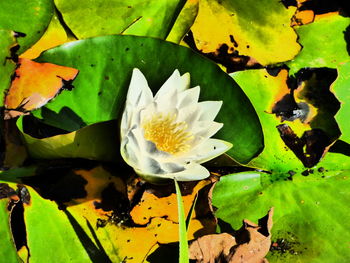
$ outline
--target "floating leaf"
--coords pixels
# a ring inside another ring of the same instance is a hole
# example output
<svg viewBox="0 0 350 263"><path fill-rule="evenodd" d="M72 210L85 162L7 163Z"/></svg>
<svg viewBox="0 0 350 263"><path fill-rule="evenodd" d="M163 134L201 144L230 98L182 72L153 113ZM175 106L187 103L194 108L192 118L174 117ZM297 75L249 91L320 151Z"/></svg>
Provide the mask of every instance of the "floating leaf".
<svg viewBox="0 0 350 263"><path fill-rule="evenodd" d="M15 53L17 44L16 40L14 36L14 32L5 30L0 30L0 61L3 61L3 63L0 63L0 106L3 106L5 91L9 88L11 80L11 76L15 69L16 65L12 59L11 59L13 55L17 55Z"/></svg>
<svg viewBox="0 0 350 263"><path fill-rule="evenodd" d="M22 33L24 34L20 34L21 38L17 39L20 46L20 53L22 53L40 39L40 38L44 33L50 21L54 11L53 1L49 0L33 0L29 1L25 0L16 0L15 2L11 1L0 1L0 29L4 29L11 30Z"/></svg>
<svg viewBox="0 0 350 263"><path fill-rule="evenodd" d="M132 217L134 222L138 224L143 225L147 224L153 217L165 217L169 220L174 222L178 222L177 203L177 197L175 193L170 194L169 196L163 197L157 197L157 193L162 192L162 188L157 190L153 193L147 191L143 193L141 200L138 205L136 205L130 213ZM183 195L182 197L185 209L185 215L189 214L189 211L195 199L195 197L201 189L210 183L210 179L206 179L199 182L193 189L190 194ZM196 218L197 215L195 210L191 218Z"/></svg>
<svg viewBox="0 0 350 263"><path fill-rule="evenodd" d="M29 188L31 199L30 204L24 206L24 218L26 223L27 241L27 245L30 250L30 262L41 262L45 261L52 262L90 262L90 258L88 253L82 243L81 236L77 235L66 214L62 211L58 209L57 205L52 201L43 199L33 190ZM96 259L100 255L96 252Z"/></svg>
<svg viewBox="0 0 350 263"><path fill-rule="evenodd" d="M62 15L64 20L68 26L79 39L103 35L118 34L122 33L136 35L165 38L169 32L179 12L184 4L185 0L162 0L150 2L146 2L138 0L127 1L117 0L108 1L100 0L93 1L89 5L85 5L77 0L55 0L55 4Z"/></svg>
<svg viewBox="0 0 350 263"><path fill-rule="evenodd" d="M262 124L265 141L265 147L262 153L255 159L251 161L250 165L264 169L274 170L276 172L287 173L291 168L300 170L304 167L291 150L288 149L282 139L276 127L276 126L281 124L281 120L272 113L272 109L276 102L283 98L285 95L290 94L286 83L287 77L287 72L283 71L276 77L271 76L264 70L250 70L232 74L233 77L245 91L255 106L256 110ZM259 89L255 88L258 84Z"/></svg>
<svg viewBox="0 0 350 263"><path fill-rule="evenodd" d="M266 70L252 70L235 73L231 75L244 90L255 106L263 127L263 131L265 135L265 147L263 152L255 159L251 161L250 165L274 172L274 174L286 174L290 171L296 172L305 170L304 166L307 167L313 167L321 158L333 141L341 135L333 115L337 112L338 101L329 90L332 83L334 73L330 74L331 78L322 79L322 75L328 77L328 71L315 69L303 72L304 79L297 79L299 86L288 87L287 83L291 86L292 79L288 78L288 72L284 69L274 76L270 75ZM306 73L310 75L310 79L305 78ZM255 88L259 85L259 89Z"/></svg>
<svg viewBox="0 0 350 263"><path fill-rule="evenodd" d="M274 224L272 231L272 239L276 247L281 246L281 241L285 243L285 250L275 250L267 256L270 262L347 262L350 249L348 243L350 236L347 230L350 226L347 205L350 200L349 164L346 171L330 171L324 170L306 177L299 174L293 176L293 180L279 181L269 184L270 175L259 173L246 172L222 177L214 189L213 196L213 205L218 208L216 216L225 222L230 223L235 230L240 226L242 218L249 218L254 221L263 216L268 207L275 207ZM238 204L245 204L243 209Z"/></svg>
<svg viewBox="0 0 350 263"><path fill-rule="evenodd" d="M29 154L32 158L39 159L79 158L84 158L94 160L117 162L119 159L119 147L118 149L119 142L118 131L119 127L116 121L111 121L102 123L98 123L88 126L76 131L65 134L61 134L45 138L36 138L26 133L23 124L23 119L22 117L18 119L17 124L22 133Z"/></svg>
<svg viewBox="0 0 350 263"><path fill-rule="evenodd" d="M2 127L3 129L3 142L6 149L3 154L3 158L1 166L6 169L11 168L18 167L22 165L28 156L26 148L23 143L20 133L17 128L15 120L5 120Z"/></svg>
<svg viewBox="0 0 350 263"><path fill-rule="evenodd" d="M344 140L348 143L350 143L350 128L349 124L350 104L350 61L338 67L338 77L336 81L332 86L332 90L341 103L341 107L339 111L335 117L342 133L340 139Z"/></svg>
<svg viewBox="0 0 350 263"><path fill-rule="evenodd" d="M295 74L299 69L307 67L325 67L336 68L341 64L349 61L348 44L347 45L349 31L348 28L350 24L350 18L340 16L336 14L332 14L329 16L323 17L312 23L295 28L299 36L299 41L303 47L301 51L295 59L287 63L290 70L289 74Z"/></svg>
<svg viewBox="0 0 350 263"><path fill-rule="evenodd" d="M176 43L180 43L180 42L184 36L190 29L194 22L198 12L199 4L199 0L186 0L186 2L170 32L166 39L168 41Z"/></svg>
<svg viewBox="0 0 350 263"><path fill-rule="evenodd" d="M10 212L12 212L8 210L10 196L16 195L16 191L11 187L15 187L15 184L10 184L0 181L0 222L2 222L0 229L0 258L5 259L9 263L15 263L20 262L19 257L18 259L16 248L12 236L10 225Z"/></svg>
<svg viewBox="0 0 350 263"><path fill-rule="evenodd" d="M19 64L15 72L15 77L7 94L5 100L5 106L7 110L5 113L5 119L11 118L41 107L57 95L63 89L72 89L72 86L69 86L78 73L78 69L70 68L47 63L38 63L24 58L19 60Z"/></svg>
<svg viewBox="0 0 350 263"><path fill-rule="evenodd" d="M40 54L42 52L49 49L67 42L69 41L69 39L65 30L61 24L57 15L56 12L55 12L51 19L51 21L42 37L30 48L20 56L22 58L33 59L37 58Z"/></svg>
<svg viewBox="0 0 350 263"><path fill-rule="evenodd" d="M85 125L119 118L126 98L126 93L133 68L139 68L144 74L154 92L159 88L175 69L179 69L181 75L187 72L191 73L191 86L201 85L200 100L223 100L223 105L216 120L225 124L223 128L218 132L217 137L231 142L233 146L228 154L240 162L246 163L261 150L262 145L261 138L261 129L255 112L246 96L229 76L222 72L220 68L195 53L189 49L156 39L130 36L105 36L68 43L43 53L38 60L80 69L80 74L74 82L75 89L70 92L64 92L44 108L36 112L35 115L51 125L70 131L76 130ZM74 123L74 119L82 120ZM156 54L157 60L153 60ZM220 95L224 93L224 98Z"/></svg>
<svg viewBox="0 0 350 263"><path fill-rule="evenodd" d="M227 1L229 0L217 1L204 0L200 1L199 12L194 24L191 29L194 35L195 42L198 49L205 53L215 52L222 46L226 46L229 53L238 52L240 55L251 56L261 64L266 65L286 61L291 59L300 51L300 46L297 42L297 35L290 26L290 21L295 11L294 6L286 9L281 2L265 0L257 2L253 0L245 1Z"/></svg>

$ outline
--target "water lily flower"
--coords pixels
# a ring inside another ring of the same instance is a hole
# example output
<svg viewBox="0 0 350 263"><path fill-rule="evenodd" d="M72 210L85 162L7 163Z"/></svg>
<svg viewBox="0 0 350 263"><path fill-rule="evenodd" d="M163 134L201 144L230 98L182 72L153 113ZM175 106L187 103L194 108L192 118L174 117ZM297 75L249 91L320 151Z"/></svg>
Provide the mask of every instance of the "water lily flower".
<svg viewBox="0 0 350 263"><path fill-rule="evenodd" d="M210 175L208 170L201 164L220 155L232 147L231 143L221 140L211 138L224 124L213 121L222 106L222 101L208 101L198 102L200 87L189 88L190 84L190 77L189 72L181 76L177 69L173 73L154 96L144 76L139 69L134 68L132 76L121 123L121 154L124 160L142 177L146 180L157 184L165 179L175 179L179 181L185 181L200 180L206 178Z"/></svg>

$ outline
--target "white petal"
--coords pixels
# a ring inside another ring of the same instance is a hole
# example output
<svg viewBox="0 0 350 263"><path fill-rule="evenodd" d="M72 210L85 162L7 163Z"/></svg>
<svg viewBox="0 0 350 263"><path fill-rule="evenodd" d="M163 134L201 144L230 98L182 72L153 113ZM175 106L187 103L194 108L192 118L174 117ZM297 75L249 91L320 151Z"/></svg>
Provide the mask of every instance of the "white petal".
<svg viewBox="0 0 350 263"><path fill-rule="evenodd" d="M198 109L198 104L193 104L186 107L179 109L178 112L176 121L179 122L185 122L187 125L189 130L193 128L191 127L195 124L200 116L199 107Z"/></svg>
<svg viewBox="0 0 350 263"><path fill-rule="evenodd" d="M215 158L222 154L228 150L232 147L232 144L222 140L216 139L209 139L195 147L185 154L182 156L178 158L182 160L174 160L172 161L185 162L192 162L203 163Z"/></svg>
<svg viewBox="0 0 350 263"><path fill-rule="evenodd" d="M130 104L130 106L137 107L142 107L152 102L153 100L153 96L152 92L149 87L146 79L142 73L139 69L135 68L133 71L131 80L128 91L126 104Z"/></svg>
<svg viewBox="0 0 350 263"><path fill-rule="evenodd" d="M194 145L196 145L205 140L211 137L220 130L223 126L223 124L221 123L210 121L203 121L199 122L198 120L193 126L191 132L195 137L193 144Z"/></svg>
<svg viewBox="0 0 350 263"><path fill-rule="evenodd" d="M167 177L169 177L177 180L178 181L190 181L201 180L206 178L210 176L210 174L208 170L200 164L193 162L194 163L190 163L187 167L186 166L184 171L167 175Z"/></svg>
<svg viewBox="0 0 350 263"><path fill-rule="evenodd" d="M157 149L156 145L152 142L144 139L144 147L143 149L146 154L153 158L158 159L164 159L171 158L171 154L168 153Z"/></svg>
<svg viewBox="0 0 350 263"><path fill-rule="evenodd" d="M131 112L130 107L128 107L126 106L123 113L120 128L120 135L122 139L126 134L130 127L131 119Z"/></svg>
<svg viewBox="0 0 350 263"><path fill-rule="evenodd" d="M167 163L161 163L162 168L167 172L165 173L177 173L185 170L185 169L184 165L183 165L179 163L169 162L165 162Z"/></svg>
<svg viewBox="0 0 350 263"><path fill-rule="evenodd" d="M175 70L174 72L165 83L164 83L155 96L154 99L157 105L157 111L160 112L168 112L170 108L175 108L177 104L179 93L188 88L189 88L190 80L189 74L187 73L182 76L180 76L179 70Z"/></svg>
<svg viewBox="0 0 350 263"><path fill-rule="evenodd" d="M162 97L169 97L169 94L172 94L176 92L180 92L188 88L189 88L190 81L190 77L189 73L187 73L182 76L180 76L180 72L176 69L173 73L166 81L159 90L156 94L155 97L156 100L161 98Z"/></svg>
<svg viewBox="0 0 350 263"><path fill-rule="evenodd" d="M160 162L159 162L155 159L151 158L147 156L143 156L143 157L140 161L140 171L144 174L156 174L160 176L165 174L165 172L162 168Z"/></svg>
<svg viewBox="0 0 350 263"><path fill-rule="evenodd" d="M134 166L138 167L139 166L139 162L138 162L140 154L140 146L138 142L137 136L135 136L134 131L135 130L131 130L122 138L121 142L120 151L123 158L129 165L134 167Z"/></svg>
<svg viewBox="0 0 350 263"><path fill-rule="evenodd" d="M189 88L190 86L190 75L189 73L185 73L185 74L181 76L180 82L177 88L179 92L181 92Z"/></svg>
<svg viewBox="0 0 350 263"><path fill-rule="evenodd" d="M155 100L157 100L163 97L164 98L170 96L176 92L177 92L177 86L179 85L181 76L178 70L175 70L173 73L166 81L158 91L155 96Z"/></svg>
<svg viewBox="0 0 350 263"><path fill-rule="evenodd" d="M200 102L198 105L200 109L200 114L199 121L213 121L217 115L222 105L222 101L203 101L205 102Z"/></svg>
<svg viewBox="0 0 350 263"><path fill-rule="evenodd" d="M198 102L200 90L200 87L198 86L195 87L190 89L185 90L179 94L178 98L177 107L179 109L192 105Z"/></svg>
<svg viewBox="0 0 350 263"><path fill-rule="evenodd" d="M195 163L189 163L185 168L185 170L181 171L182 172L163 174L149 173L143 173L145 172L139 170L135 170L138 174L146 180L155 183L163 183L169 180L170 179L175 179L178 181L190 181L201 180L207 178L210 174L208 170L204 167L199 164Z"/></svg>

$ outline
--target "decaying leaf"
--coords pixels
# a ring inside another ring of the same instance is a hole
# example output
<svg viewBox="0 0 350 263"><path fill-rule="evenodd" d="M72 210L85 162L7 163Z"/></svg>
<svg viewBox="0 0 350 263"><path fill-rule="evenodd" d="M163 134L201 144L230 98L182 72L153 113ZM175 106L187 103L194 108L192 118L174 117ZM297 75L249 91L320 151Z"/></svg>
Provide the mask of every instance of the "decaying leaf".
<svg viewBox="0 0 350 263"><path fill-rule="evenodd" d="M163 186L155 189L148 185L141 198L131 211L129 217L128 213L121 213L121 209L110 211L106 211L98 205L96 207L96 200L89 201L75 206L71 206L67 209L79 220L81 215L88 220L92 224L97 226L96 233L107 253L112 259L116 257L113 250L118 247L118 257L122 259L127 259L126 262L133 262L137 263L142 262L152 250L160 244L166 244L174 242L178 242L178 225L176 195L168 193L167 190L173 188L172 184L171 187ZM199 215L195 211L192 216L188 230L188 239L192 239L200 235L212 233L215 231L215 223L212 219L204 218L194 218ZM184 196L186 212L188 212L197 193L211 182L209 181L203 181L195 185L191 184L187 184L187 195ZM130 195L133 204L140 193L139 187L136 193ZM131 184L138 184L137 180ZM129 191L134 187L129 186ZM162 196L157 197L157 194Z"/></svg>
<svg viewBox="0 0 350 263"><path fill-rule="evenodd" d="M290 21L295 12L296 8L294 7L285 8L281 2L275 1L252 1L204 0L200 2L198 15L191 29L198 49L205 53L214 52L224 45L226 45L229 53L237 52L241 55L252 57L262 65L266 65L286 61L291 59L300 51L300 46L297 42L297 36L292 27L290 27Z"/></svg>
<svg viewBox="0 0 350 263"><path fill-rule="evenodd" d="M7 198L14 201L14 202L18 202L19 200L19 198L16 191L6 183L0 183L0 199Z"/></svg>
<svg viewBox="0 0 350 263"><path fill-rule="evenodd" d="M321 158L327 151L331 143L331 142L327 136L322 130L318 129L309 130L304 132L300 139L287 124L282 124L277 126L277 128L283 141L294 153L302 162L304 166L310 168L317 164Z"/></svg>
<svg viewBox="0 0 350 263"><path fill-rule="evenodd" d="M152 217L165 217L169 220L174 222L178 222L176 193L170 193L166 197L159 196L159 193L165 193L164 189L164 185L163 187L155 190L151 188L144 192L140 201L133 209L131 212L131 215L135 223L143 225L148 223ZM196 196L199 191L211 183L209 179L198 182L193 188L193 183L189 184L182 184L182 186L188 187L187 194L185 193L183 197L184 206L185 210L185 214L187 215ZM194 219L196 216L196 211L193 214ZM171 191L174 187L171 185Z"/></svg>
<svg viewBox="0 0 350 263"><path fill-rule="evenodd" d="M257 225L248 220L244 220L241 229L232 234L226 233L207 235L199 238L191 243L190 248L190 259L196 260L197 263L257 263L267 262L268 261L264 258L270 249L271 241L270 231L272 227L273 208L271 208L267 215L259 220L259 224Z"/></svg>
<svg viewBox="0 0 350 263"><path fill-rule="evenodd" d="M49 63L39 63L23 58L18 60L18 65L10 88L5 99L5 119L9 119L18 116L22 115L27 112L41 107L55 97L58 93L64 89L72 90L71 82L74 80L78 73L77 69L57 65Z"/></svg>

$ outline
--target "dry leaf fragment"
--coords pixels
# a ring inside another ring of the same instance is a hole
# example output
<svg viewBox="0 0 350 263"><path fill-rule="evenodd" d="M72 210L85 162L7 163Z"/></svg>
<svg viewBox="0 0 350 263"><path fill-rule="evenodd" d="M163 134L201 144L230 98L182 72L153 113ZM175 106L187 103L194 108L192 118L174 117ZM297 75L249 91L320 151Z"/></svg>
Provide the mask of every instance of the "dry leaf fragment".
<svg viewBox="0 0 350 263"><path fill-rule="evenodd" d="M207 235L199 238L192 243L190 247L190 258L198 260L195 262L216 263L227 262L225 259L229 257L231 248L237 245L235 238L231 234L225 233L217 234ZM221 260L222 257L224 260Z"/></svg>
<svg viewBox="0 0 350 263"><path fill-rule="evenodd" d="M268 253L271 243L270 231L272 227L272 221L273 209L272 207L266 216L259 220L259 224L257 225L247 220L244 220L242 228L236 232L232 234L227 233L208 235L199 238L191 243L189 250L190 255L190 259L196 260L197 263L257 263L268 262L264 257Z"/></svg>

